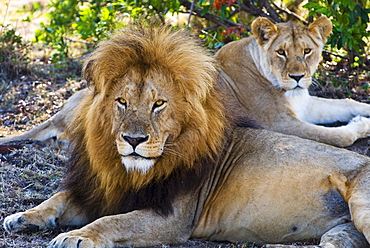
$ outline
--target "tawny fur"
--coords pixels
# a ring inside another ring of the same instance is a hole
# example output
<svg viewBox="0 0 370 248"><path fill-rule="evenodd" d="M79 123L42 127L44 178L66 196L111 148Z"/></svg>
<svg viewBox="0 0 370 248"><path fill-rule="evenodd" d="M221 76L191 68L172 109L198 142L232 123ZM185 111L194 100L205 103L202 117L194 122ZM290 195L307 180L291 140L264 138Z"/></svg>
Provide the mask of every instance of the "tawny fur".
<svg viewBox="0 0 370 248"><path fill-rule="evenodd" d="M265 18L257 18L252 24L252 31L254 36L230 43L223 47L215 56L222 66L219 72L219 83L222 90L228 97L227 102L232 103L228 109L243 118L247 116L254 119L263 127L270 130L292 135L342 147L348 146L358 139L369 136L370 132L370 105L361 103L348 99L339 100L333 99L326 99L310 96L307 89L312 81L312 75L315 71L319 62L322 48L332 29L331 21L323 16L318 19L307 27L293 23L280 23L275 25ZM0 143L8 141L27 138L44 140L49 139L59 146L69 140L65 133L65 128L71 121L73 111L65 108L52 119L22 135L0 138ZM100 79L109 80L123 74L137 65L129 63L138 59L138 54L132 54L126 57L111 51L110 57L101 60L99 65L86 66L86 72L87 78L93 77L99 83ZM166 49L173 49L159 46L157 51L145 51L149 57L154 59L158 55L168 54ZM328 124L338 122L349 122L349 125L333 128L328 128L318 124ZM166 58L169 67L183 58L170 55ZM134 49L136 44L126 39L127 45L126 50ZM193 70L186 75L172 74L179 77L189 78L193 77ZM124 46L121 41L111 46L111 50ZM73 97L65 106L76 106L79 102L72 102ZM197 93L205 94L196 85L191 91L201 91ZM100 69L109 67L102 75L98 73ZM111 83L109 87L113 87L115 83ZM196 68L196 64L190 66ZM176 70L170 69L171 73Z"/></svg>
<svg viewBox="0 0 370 248"><path fill-rule="evenodd" d="M367 137L370 133L370 105L347 99L325 99L309 95L308 88L312 82L312 77L318 65L323 47L332 29L331 21L324 16L319 18L307 27L292 22L274 24L266 18L257 18L252 25L253 36L229 43L220 49L215 56L221 65L219 77L219 83L229 95L234 106L241 106L233 109L236 115L247 116L254 119L264 128L275 131L342 147L348 146L360 138ZM341 127L331 128L316 124L329 124L337 122L349 122L349 124Z"/></svg>
<svg viewBox="0 0 370 248"><path fill-rule="evenodd" d="M123 193L129 190L138 190L154 180L164 180L179 166L190 169L195 162L205 156L211 156L218 153L219 146L222 142L225 125L224 107L220 103L218 93L210 90L213 84L216 73L213 58L209 57L197 44L186 42L191 38L176 32L172 32L164 28L156 29L138 28L136 29L125 29L118 32L109 40L101 43L86 61L83 70L83 74L86 80L94 85L95 92L83 100L76 113L77 119L72 123L71 132L67 135L72 138L72 143L76 152L80 154L80 159L74 163L88 163L91 171L86 180L96 182L96 189L93 194L98 198L103 198L106 203L104 213L109 213L116 208L117 201ZM171 152L164 151L165 156L156 163L155 167L144 174L137 171L127 173L121 162L121 157L117 152L114 141L117 135L113 131L112 114L113 110L112 97L117 88L124 86L121 79L133 77L135 82L142 82L148 77L158 77L163 78L166 89L173 93L173 99L183 103L176 105L175 118L181 120L181 126L172 127L173 138L169 139Z"/></svg>

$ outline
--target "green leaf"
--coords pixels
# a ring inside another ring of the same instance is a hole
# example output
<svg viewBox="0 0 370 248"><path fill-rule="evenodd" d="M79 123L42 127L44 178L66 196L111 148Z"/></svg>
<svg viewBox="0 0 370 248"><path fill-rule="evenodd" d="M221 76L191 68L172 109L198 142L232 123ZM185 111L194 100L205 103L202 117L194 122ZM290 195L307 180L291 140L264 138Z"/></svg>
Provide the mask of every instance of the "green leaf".
<svg viewBox="0 0 370 248"><path fill-rule="evenodd" d="M220 11L221 15L221 19L224 20L226 19L226 12L227 4L225 3L223 3L222 2Z"/></svg>
<svg viewBox="0 0 370 248"><path fill-rule="evenodd" d="M308 9L312 9L317 10L315 9L321 8L321 5L315 2L308 2L308 3L302 6L303 7Z"/></svg>
<svg viewBox="0 0 370 248"><path fill-rule="evenodd" d="M210 6L208 6L210 5L206 6L202 9L201 14L201 16L203 16L207 13L209 12Z"/></svg>
<svg viewBox="0 0 370 248"><path fill-rule="evenodd" d="M33 8L36 10L41 10L42 8L39 2L34 2L33 4Z"/></svg>

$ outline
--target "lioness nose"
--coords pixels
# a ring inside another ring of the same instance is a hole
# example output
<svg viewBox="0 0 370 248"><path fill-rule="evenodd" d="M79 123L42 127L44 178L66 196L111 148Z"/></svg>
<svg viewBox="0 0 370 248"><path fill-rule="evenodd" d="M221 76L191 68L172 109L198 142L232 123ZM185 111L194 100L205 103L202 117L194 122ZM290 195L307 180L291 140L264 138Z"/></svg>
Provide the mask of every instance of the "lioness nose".
<svg viewBox="0 0 370 248"><path fill-rule="evenodd" d="M143 137L134 137L126 136L122 136L122 138L130 144L133 148L134 149L141 143L142 143L148 140L149 138L149 136Z"/></svg>
<svg viewBox="0 0 370 248"><path fill-rule="evenodd" d="M304 74L297 74L299 75L293 74L289 74L289 77L293 79L298 83L300 80L302 78L306 75Z"/></svg>

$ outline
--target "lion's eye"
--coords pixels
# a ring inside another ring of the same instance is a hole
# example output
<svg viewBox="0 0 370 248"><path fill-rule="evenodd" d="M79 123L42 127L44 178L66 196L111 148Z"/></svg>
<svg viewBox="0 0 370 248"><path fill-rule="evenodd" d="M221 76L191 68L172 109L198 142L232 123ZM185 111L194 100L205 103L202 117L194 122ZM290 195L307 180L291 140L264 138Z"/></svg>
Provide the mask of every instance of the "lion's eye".
<svg viewBox="0 0 370 248"><path fill-rule="evenodd" d="M153 110L157 109L165 105L166 101L161 99L159 100L158 100L154 103L153 108Z"/></svg>
<svg viewBox="0 0 370 248"><path fill-rule="evenodd" d="M305 48L304 51L305 56L306 55L311 53L312 49L308 48Z"/></svg>
<svg viewBox="0 0 370 248"><path fill-rule="evenodd" d="M278 55L285 56L286 54L284 50L283 49L279 49L276 51Z"/></svg>
<svg viewBox="0 0 370 248"><path fill-rule="evenodd" d="M127 105L127 101L125 99L121 98L117 98L116 100L119 104L124 106L125 108Z"/></svg>

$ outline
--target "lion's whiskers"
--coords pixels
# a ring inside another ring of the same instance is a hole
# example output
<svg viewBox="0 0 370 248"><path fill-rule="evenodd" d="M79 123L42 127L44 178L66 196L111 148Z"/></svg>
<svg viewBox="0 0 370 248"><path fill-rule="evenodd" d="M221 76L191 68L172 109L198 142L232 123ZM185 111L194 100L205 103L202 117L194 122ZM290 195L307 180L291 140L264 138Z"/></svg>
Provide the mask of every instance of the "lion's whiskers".
<svg viewBox="0 0 370 248"><path fill-rule="evenodd" d="M179 157L183 159L187 159L186 158L184 155L177 151L173 149L167 147L170 146L175 146L175 144L166 144L165 147L163 154L165 155L166 154L171 154Z"/></svg>

